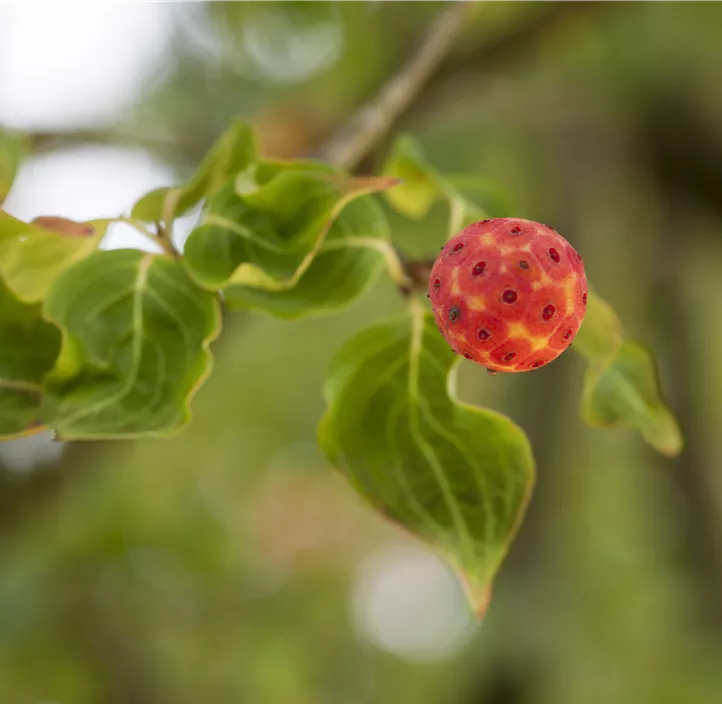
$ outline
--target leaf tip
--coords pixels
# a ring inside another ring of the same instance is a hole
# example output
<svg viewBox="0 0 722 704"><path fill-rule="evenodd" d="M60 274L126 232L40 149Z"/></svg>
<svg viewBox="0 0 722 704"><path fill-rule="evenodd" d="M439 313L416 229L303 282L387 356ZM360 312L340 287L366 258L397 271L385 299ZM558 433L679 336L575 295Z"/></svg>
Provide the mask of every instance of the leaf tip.
<svg viewBox="0 0 722 704"><path fill-rule="evenodd" d="M685 444L682 432L676 419L670 414L667 420L667 426L664 430L664 432L654 436L646 438L651 445L661 454L671 458L679 456L683 452Z"/></svg>
<svg viewBox="0 0 722 704"><path fill-rule="evenodd" d="M460 577L469 603L477 620L481 620L486 616L491 601L492 593L492 583L487 581L478 582L467 574L461 573Z"/></svg>

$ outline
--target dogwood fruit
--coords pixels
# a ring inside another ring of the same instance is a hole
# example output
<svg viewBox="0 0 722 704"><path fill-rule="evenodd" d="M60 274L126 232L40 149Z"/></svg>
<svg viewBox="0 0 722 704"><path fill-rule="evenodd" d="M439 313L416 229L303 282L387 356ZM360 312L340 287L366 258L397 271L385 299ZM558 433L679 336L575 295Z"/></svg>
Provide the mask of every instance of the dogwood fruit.
<svg viewBox="0 0 722 704"><path fill-rule="evenodd" d="M521 372L539 368L555 359L570 346L581 325L586 311L588 288L582 258L560 234L546 225L518 218L498 218L479 222L468 226L446 243L432 269L429 282L429 296L438 328L455 352L486 367L490 371Z"/></svg>

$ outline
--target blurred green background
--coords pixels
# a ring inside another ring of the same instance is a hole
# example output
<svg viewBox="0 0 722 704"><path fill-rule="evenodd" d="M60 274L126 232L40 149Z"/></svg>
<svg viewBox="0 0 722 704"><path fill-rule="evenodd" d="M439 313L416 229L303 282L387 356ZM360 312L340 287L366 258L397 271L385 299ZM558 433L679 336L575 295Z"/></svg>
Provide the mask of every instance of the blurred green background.
<svg viewBox="0 0 722 704"><path fill-rule="evenodd" d="M494 586L492 605L482 623L473 621L454 578L437 557L368 511L317 451L313 434L323 408L321 386L330 356L352 332L403 305L386 274L367 296L341 314L289 323L248 313L228 317L224 336L215 345L216 371L197 395L192 424L174 440L63 445L41 436L0 444L0 704L182 704L199 702L269 704L702 704L722 701L722 302L722 84L722 5L715 3L498 3L482 3L444 62L361 169L378 171L394 134L414 133L441 172L469 176L469 192L494 215L516 215L551 224L584 255L590 281L617 311L629 333L657 350L664 387L686 435L687 450L675 460L658 457L632 432L589 429L577 418L583 363L572 352L534 374L489 376L469 363L461 369L464 399L506 411L526 429L534 444L539 476L529 513ZM265 155L289 157L312 154L401 66L444 6L437 2L241 3L67 5L42 13L0 8L0 121L30 133L37 152L28 159L6 206L12 214L99 217L127 210L144 191L185 177L233 116L257 126ZM390 214L395 242L409 255L431 254L445 239L446 211L440 205L421 223ZM118 230L106 246L135 246L130 232ZM487 181L504 190L506 200L478 185Z"/></svg>

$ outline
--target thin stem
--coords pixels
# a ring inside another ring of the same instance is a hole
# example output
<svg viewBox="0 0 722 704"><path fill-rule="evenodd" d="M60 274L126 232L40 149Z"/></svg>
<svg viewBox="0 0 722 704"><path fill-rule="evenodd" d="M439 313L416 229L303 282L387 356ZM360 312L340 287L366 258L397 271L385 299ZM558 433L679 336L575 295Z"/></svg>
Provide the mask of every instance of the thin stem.
<svg viewBox="0 0 722 704"><path fill-rule="evenodd" d="M417 51L395 76L390 79L382 89L331 142L322 152L325 160L335 165L352 170L377 142L386 135L394 123L413 101L439 66L452 46L463 26L469 10L476 3L456 1L437 18Z"/></svg>
<svg viewBox="0 0 722 704"><path fill-rule="evenodd" d="M151 241L159 245L165 253L175 258L179 258L179 254L169 237L167 231L160 223L156 224L157 231L153 232L143 223L133 218L125 216L121 216L115 219L116 222L123 222L130 225L140 233L146 237Z"/></svg>
<svg viewBox="0 0 722 704"><path fill-rule="evenodd" d="M180 257L180 255L172 241L170 229L165 226L161 223L156 223L157 233L155 240L163 249L169 255L176 259Z"/></svg>
<svg viewBox="0 0 722 704"><path fill-rule="evenodd" d="M122 222L130 225L139 232L151 240L156 242L156 235L150 230L141 222L135 219L125 216L121 216L115 219L116 222Z"/></svg>
<svg viewBox="0 0 722 704"><path fill-rule="evenodd" d="M398 252L390 241L378 241L377 247L384 255L388 272L392 279L402 291L410 291L413 284L412 280L407 273Z"/></svg>
<svg viewBox="0 0 722 704"><path fill-rule="evenodd" d="M450 204L449 229L447 241L456 235L460 230L464 215L464 211L465 207L463 201L457 197L450 197Z"/></svg>
<svg viewBox="0 0 722 704"><path fill-rule="evenodd" d="M164 241L167 248L176 258L179 257L179 253L176 249L173 243L173 227L177 208L181 193L181 189L174 188L169 191L164 200L162 211L163 223L157 223L158 237Z"/></svg>

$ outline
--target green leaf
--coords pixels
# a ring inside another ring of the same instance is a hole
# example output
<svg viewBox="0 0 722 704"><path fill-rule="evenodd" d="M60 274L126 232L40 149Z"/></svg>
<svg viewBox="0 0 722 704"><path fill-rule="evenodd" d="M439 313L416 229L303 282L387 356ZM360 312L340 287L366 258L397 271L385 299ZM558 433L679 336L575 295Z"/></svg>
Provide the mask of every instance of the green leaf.
<svg viewBox="0 0 722 704"><path fill-rule="evenodd" d="M230 309L247 308L263 311L283 318L294 318L306 315L315 315L335 311L348 305L365 292L376 280L385 263L385 259L392 256L388 223L381 208L372 196L364 196L350 203L340 214L331 227L325 240L314 259L293 288L272 290L236 285L230 286L224 290L224 301Z"/></svg>
<svg viewBox="0 0 722 704"><path fill-rule="evenodd" d="M232 182L227 184L208 202L204 222L192 232L185 245L184 261L194 279L206 289L219 289L234 284L275 291L294 288L320 250L332 223L347 204L359 196L394 186L396 181L386 178L352 178L340 172L330 172L326 169L286 168L269 169L267 164L264 168L266 180L254 190L249 189L241 196Z"/></svg>
<svg viewBox="0 0 722 704"><path fill-rule="evenodd" d="M209 373L211 366L210 343L219 334L220 316L217 296L197 288L179 261L134 250L115 250L95 253L61 275L55 282L44 303L44 316L62 328L63 343L60 359L47 384L47 416L60 437L67 439L168 435L182 427L190 417L189 405L192 395Z"/></svg>
<svg viewBox="0 0 722 704"><path fill-rule="evenodd" d="M458 359L438 331L431 314L416 306L409 314L367 329L348 342L333 360L325 390L328 407L318 429L318 441L332 463L340 469L360 495L380 513L443 552L464 577L470 597L480 609L485 605L490 584L504 557L526 508L534 478L534 464L530 445L523 431L504 415L458 402L454 389Z"/></svg>
<svg viewBox="0 0 722 704"><path fill-rule="evenodd" d="M43 299L53 281L60 273L96 250L105 234L110 220L98 220L81 223L57 217L39 217L30 223L26 223L0 210L0 276L19 299L29 303L37 302Z"/></svg>
<svg viewBox="0 0 722 704"><path fill-rule="evenodd" d="M26 151L24 141L19 137L2 130L0 130L0 205L2 205L9 192Z"/></svg>
<svg viewBox="0 0 722 704"><path fill-rule="evenodd" d="M616 355L622 343L623 335L621 324L614 310L589 287L588 294L587 308L582 326L574 340L574 348L592 361L601 363L611 361Z"/></svg>
<svg viewBox="0 0 722 704"><path fill-rule="evenodd" d="M403 215L413 219L423 219L437 199L444 199L449 203L450 215L448 236L451 237L468 225L488 217L485 211L460 192L451 181L436 171L427 161L419 144L407 134L396 141L384 167L384 175L401 178L402 184L384 194L390 205Z"/></svg>
<svg viewBox="0 0 722 704"><path fill-rule="evenodd" d="M594 426L604 427L622 424L637 428L649 444L661 453L670 456L678 455L683 447L683 439L676 419L661 398L660 385L655 362L651 351L640 344L630 340L624 340L618 353L609 366L591 367L587 375L583 399L583 412L586 422Z"/></svg>
<svg viewBox="0 0 722 704"><path fill-rule="evenodd" d="M0 369L0 439L27 434L43 428L39 418L42 399L42 379L52 368L60 350L60 330L42 319L39 305L28 305L21 302L0 279Z"/></svg>
<svg viewBox="0 0 722 704"><path fill-rule="evenodd" d="M616 315L609 305L590 290L587 311L583 324L574 341L574 348L588 359L589 365L585 378L582 400L582 416L589 425L600 427L625 426L637 429L649 444L662 454L673 456L682 451L683 439L675 417L664 403L655 361L651 351L635 341L623 338L621 325Z"/></svg>
<svg viewBox="0 0 722 704"><path fill-rule="evenodd" d="M160 188L150 192L144 196L136 203L131 212L132 218L148 222L169 222L187 212L202 200L215 192L232 177L248 168L256 161L257 157L255 140L252 132L246 124L236 121L219 139L210 150L195 173L186 184L173 187Z"/></svg>

